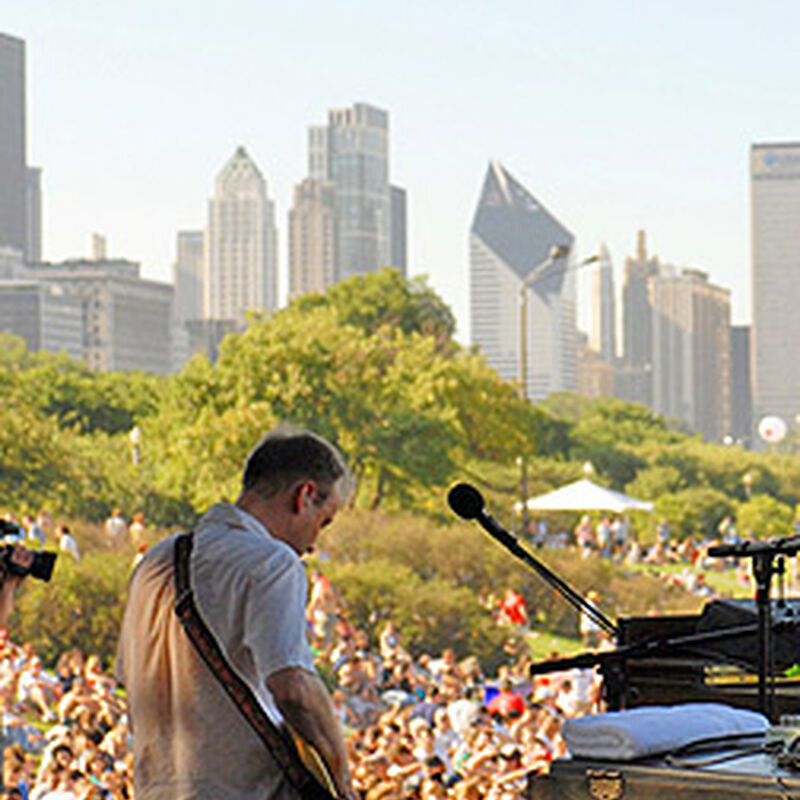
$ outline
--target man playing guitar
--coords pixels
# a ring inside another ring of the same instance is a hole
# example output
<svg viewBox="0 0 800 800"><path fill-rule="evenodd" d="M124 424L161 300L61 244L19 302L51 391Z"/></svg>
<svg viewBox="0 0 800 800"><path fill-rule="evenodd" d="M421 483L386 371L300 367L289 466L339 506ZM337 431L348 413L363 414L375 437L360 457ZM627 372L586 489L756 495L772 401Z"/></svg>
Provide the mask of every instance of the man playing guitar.
<svg viewBox="0 0 800 800"><path fill-rule="evenodd" d="M347 800L355 800L343 739L329 694L314 667L306 635L305 612L307 585L301 556L312 549L321 529L329 524L352 490L352 481L341 454L328 442L312 433L278 430L262 439L245 464L242 492L234 504L215 504L195 527L186 563L190 563L192 598L198 613L230 667L276 727L286 723L328 769L331 793ZM176 537L170 537L149 551L132 576L120 640L117 673L127 689L135 757L135 788L137 800L257 800L311 796L296 787L280 758L271 752L201 657L176 613Z"/></svg>

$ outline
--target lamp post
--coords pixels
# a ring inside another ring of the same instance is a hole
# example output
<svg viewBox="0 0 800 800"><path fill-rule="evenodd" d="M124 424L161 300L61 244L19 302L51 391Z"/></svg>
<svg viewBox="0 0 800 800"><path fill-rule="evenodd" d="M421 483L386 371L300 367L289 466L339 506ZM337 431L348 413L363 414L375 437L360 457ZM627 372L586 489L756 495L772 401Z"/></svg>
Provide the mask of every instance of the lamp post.
<svg viewBox="0 0 800 800"><path fill-rule="evenodd" d="M545 259L533 267L520 284L519 291L519 351L520 355L519 370L519 395L522 400L528 400L528 332L527 328L528 310L528 293L531 287L544 277L547 272L559 259L567 257L570 251L569 247L565 245L554 245ZM521 483L523 498L521 521L522 534L527 534L530 520L527 504L527 457L523 454L520 458ZM593 255L578 263L573 269L577 269L600 260L600 255Z"/></svg>

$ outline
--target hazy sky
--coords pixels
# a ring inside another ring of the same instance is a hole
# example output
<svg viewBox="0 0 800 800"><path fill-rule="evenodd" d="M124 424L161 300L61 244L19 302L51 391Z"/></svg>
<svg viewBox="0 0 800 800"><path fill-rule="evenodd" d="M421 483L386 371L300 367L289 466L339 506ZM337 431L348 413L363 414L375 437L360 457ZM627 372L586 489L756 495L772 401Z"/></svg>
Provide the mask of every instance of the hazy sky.
<svg viewBox="0 0 800 800"><path fill-rule="evenodd" d="M751 142L800 140L800 50L792 33L800 29L800 2L609 0L506 0L285 2L142 0L134 5L86 0L5 0L0 29L27 41L29 162L44 168L44 255L51 260L87 254L92 230L108 236L110 255L142 261L145 276L169 280L177 230L203 228L214 177L238 144L244 144L264 172L277 207L282 287L286 287L286 218L293 186L306 172L306 126L326 122L327 110L365 100L390 111L392 180L409 191L409 273L424 273L456 311L462 341L468 338L468 229L489 158L498 159L574 232L584 257L606 241L620 279L624 257L633 251L637 228L647 229L651 249L667 262L708 270L715 282L733 289L734 321L750 320L750 259L748 153Z"/></svg>

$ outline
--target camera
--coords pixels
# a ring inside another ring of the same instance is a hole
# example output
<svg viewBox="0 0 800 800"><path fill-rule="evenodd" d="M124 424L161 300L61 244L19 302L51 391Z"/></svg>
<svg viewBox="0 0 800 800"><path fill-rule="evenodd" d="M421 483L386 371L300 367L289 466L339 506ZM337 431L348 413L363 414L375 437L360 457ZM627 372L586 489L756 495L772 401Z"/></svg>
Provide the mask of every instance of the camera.
<svg viewBox="0 0 800 800"><path fill-rule="evenodd" d="M0 546L0 571L5 570L8 574L20 577L30 576L36 579L46 582L50 581L58 555L54 552L48 551L26 551L23 562L16 556L14 544L8 542L19 541L24 538L24 531L17 525L6 520L0 520L0 541L6 542Z"/></svg>

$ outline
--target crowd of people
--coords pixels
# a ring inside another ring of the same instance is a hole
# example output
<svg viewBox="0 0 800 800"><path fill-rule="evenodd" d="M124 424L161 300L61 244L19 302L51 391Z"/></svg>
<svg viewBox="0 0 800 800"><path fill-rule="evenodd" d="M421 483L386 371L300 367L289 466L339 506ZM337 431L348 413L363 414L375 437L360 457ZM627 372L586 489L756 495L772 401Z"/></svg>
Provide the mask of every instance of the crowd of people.
<svg viewBox="0 0 800 800"><path fill-rule="evenodd" d="M493 675L485 675L475 657L457 658L453 650L412 656L399 629L389 620L377 632L354 627L341 597L325 575L310 572L307 627L317 666L330 685L335 709L346 735L347 750L355 787L363 800L393 800L407 797L506 800L522 795L529 772L545 772L553 759L567 754L560 730L564 718L596 712L602 708L600 678L594 670L575 670L531 678L529 655L512 655ZM2 738L3 798L34 800L84 800L134 798L132 747L124 692L104 670L97 657L74 651L63 654L53 670L45 669L30 645L12 643L4 629L0 634L0 734ZM703 549L690 541L677 546L663 529L648 552L638 553L624 518L599 520L595 525L586 516L561 546L575 546L585 555L650 562L679 561L688 565L685 574L670 574L668 579L699 595L711 592L697 568L706 564ZM37 547L56 541L61 549L79 560L80 553L66 525L54 526L47 512L20 518L20 538ZM130 524L116 508L103 527L109 545L126 544L143 553L148 543L143 515L133 515ZM529 620L523 596L511 588L496 599L495 620L507 627L510 640L527 634ZM590 625L582 632L586 646L603 647L602 637ZM546 536L536 542L542 546L555 546Z"/></svg>
<svg viewBox="0 0 800 800"><path fill-rule="evenodd" d="M133 796L129 733L124 698L113 679L108 676L96 656L86 656L77 649L63 653L52 670L45 669L30 644L15 644L4 629L0 633L0 738L1 742L3 798L29 800L124 800Z"/></svg>
<svg viewBox="0 0 800 800"><path fill-rule="evenodd" d="M413 796L426 798L505 799L520 796L528 773L547 771L550 761L567 753L560 733L563 718L596 712L601 704L599 678L593 670L576 670L530 678L530 656L522 655L501 666L493 677L484 674L474 656L459 660L450 648L439 654L422 654L412 657L403 643L402 634L391 621L386 622L373 646L367 631L353 627L334 588L323 574L312 575L308 614L309 629L319 668L335 682L334 703L346 732L355 785L366 800L392 799ZM527 619L511 591L501 599L499 610L512 637Z"/></svg>
<svg viewBox="0 0 800 800"><path fill-rule="evenodd" d="M529 771L545 771L552 759L566 754L560 731L563 718L597 711L600 687L595 672L583 670L531 679L528 674L530 659L524 655L498 669L496 676L485 676L474 656L458 660L452 650L412 657L403 643L402 632L388 621L373 642L368 631L354 627L338 594L324 575L312 573L307 614L308 631L319 670L332 679L334 706L345 731L351 768L360 797L370 800L410 797L508 800L521 794ZM0 631L0 691L3 797L30 800L123 800L133 798L132 745L124 693L96 657L73 650L62 655L53 669L45 669L30 644L15 644L4 630ZM505 621L512 637L523 620L514 592L507 592L499 614L515 618Z"/></svg>

